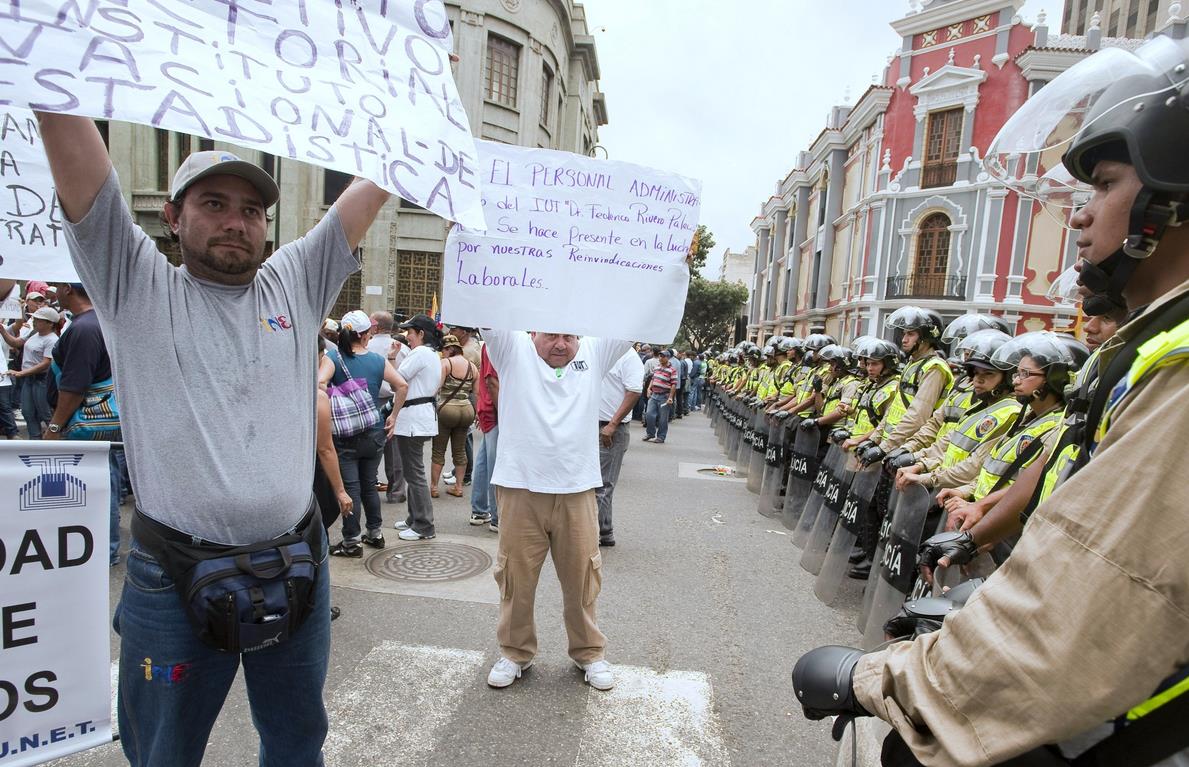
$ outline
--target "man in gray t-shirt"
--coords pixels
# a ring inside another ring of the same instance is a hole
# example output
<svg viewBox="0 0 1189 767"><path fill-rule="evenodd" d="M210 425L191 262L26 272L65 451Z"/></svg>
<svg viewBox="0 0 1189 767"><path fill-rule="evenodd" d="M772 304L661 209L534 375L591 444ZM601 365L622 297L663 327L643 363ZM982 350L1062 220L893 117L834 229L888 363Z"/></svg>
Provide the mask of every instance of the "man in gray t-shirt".
<svg viewBox="0 0 1189 767"><path fill-rule="evenodd" d="M264 259L268 210L280 195L274 181L261 169L226 152L199 152L185 159L174 178L163 216L181 248L183 267L173 268L131 217L97 128L89 118L39 113L42 136L63 211L72 259L103 327L120 402L128 463L139 512L185 536L220 544L264 543L293 529L309 510L315 454L316 343L321 323L346 277L360 266L352 254L389 194L369 182L356 181L307 235ZM196 639L168 573L134 539L122 597L113 622L121 637L119 715L123 749L132 765L197 764L242 659L253 718L261 738L261 765L320 764L327 723L322 697L329 651L329 585L323 538L315 605L305 623L285 642L241 655L213 650Z"/></svg>

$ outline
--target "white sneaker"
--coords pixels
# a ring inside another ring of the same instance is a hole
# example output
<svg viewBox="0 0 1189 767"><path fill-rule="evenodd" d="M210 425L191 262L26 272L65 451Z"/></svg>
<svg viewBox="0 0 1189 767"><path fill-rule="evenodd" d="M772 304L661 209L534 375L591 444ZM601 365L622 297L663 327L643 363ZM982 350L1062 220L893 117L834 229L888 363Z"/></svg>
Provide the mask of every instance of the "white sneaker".
<svg viewBox="0 0 1189 767"><path fill-rule="evenodd" d="M489 673L487 684L494 688L504 688L510 686L521 676L523 672L531 666L534 661L530 660L523 664L519 664L505 657L501 657L493 666Z"/></svg>
<svg viewBox="0 0 1189 767"><path fill-rule="evenodd" d="M403 531L409 529L409 524L404 520L395 522L393 526L395 530Z"/></svg>
<svg viewBox="0 0 1189 767"><path fill-rule="evenodd" d="M405 541L411 541L426 540L434 538L436 535L423 535L410 528L406 528L398 534L398 538Z"/></svg>
<svg viewBox="0 0 1189 767"><path fill-rule="evenodd" d="M585 672L585 680L591 687L603 691L612 689L615 683L614 677L611 665L606 660L597 660L585 665L575 662L576 666Z"/></svg>
<svg viewBox="0 0 1189 767"><path fill-rule="evenodd" d="M443 484L450 486L454 485L456 483L456 479L453 475L443 476Z"/></svg>

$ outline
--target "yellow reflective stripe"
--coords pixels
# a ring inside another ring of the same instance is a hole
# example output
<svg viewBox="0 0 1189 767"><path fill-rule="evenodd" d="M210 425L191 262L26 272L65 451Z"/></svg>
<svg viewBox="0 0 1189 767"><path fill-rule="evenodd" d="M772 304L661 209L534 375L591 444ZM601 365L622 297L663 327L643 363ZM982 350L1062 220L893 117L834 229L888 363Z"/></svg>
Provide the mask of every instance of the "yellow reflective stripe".
<svg viewBox="0 0 1189 767"><path fill-rule="evenodd" d="M1186 677L1166 690L1157 695L1150 698L1127 712L1127 719L1132 721L1147 715L1181 695L1189 693L1189 677Z"/></svg>

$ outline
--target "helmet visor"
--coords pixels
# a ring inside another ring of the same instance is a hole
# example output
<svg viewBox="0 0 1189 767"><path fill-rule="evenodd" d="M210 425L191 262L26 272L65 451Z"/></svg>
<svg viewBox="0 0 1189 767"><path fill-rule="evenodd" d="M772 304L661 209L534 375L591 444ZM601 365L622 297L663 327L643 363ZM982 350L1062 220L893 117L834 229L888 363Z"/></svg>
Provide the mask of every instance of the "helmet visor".
<svg viewBox="0 0 1189 767"><path fill-rule="evenodd" d="M1022 195L1061 207L1072 208L1079 204L1077 195L1089 193L1089 187L1065 172L1055 170L1062 166L1062 157L1078 134L1103 116L1164 91L1176 88L1180 84L1165 75L1184 59L1177 44L1168 37L1158 36L1133 52L1114 47L1102 49L1064 72L1026 101L1004 125L989 147L983 164L990 175ZM1111 104L1100 103L1102 95L1123 78L1140 77L1160 77L1166 86L1148 92L1133 93Z"/></svg>
<svg viewBox="0 0 1189 767"><path fill-rule="evenodd" d="M1062 365L1068 368L1076 368L1076 362L1067 344L1056 334L1050 331L1033 331L1021 335L1002 345L994 354L993 361L1013 369L1024 356L1032 358L1035 363L1046 370L1053 365Z"/></svg>

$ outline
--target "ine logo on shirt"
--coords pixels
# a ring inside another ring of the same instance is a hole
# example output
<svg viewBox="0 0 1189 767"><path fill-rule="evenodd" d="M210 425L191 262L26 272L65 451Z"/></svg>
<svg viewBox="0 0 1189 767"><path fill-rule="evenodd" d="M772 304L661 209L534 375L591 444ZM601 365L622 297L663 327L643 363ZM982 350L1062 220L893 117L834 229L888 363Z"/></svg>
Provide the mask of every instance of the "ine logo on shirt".
<svg viewBox="0 0 1189 767"><path fill-rule="evenodd" d="M275 316L271 316L266 318L260 318L260 322L263 328L270 332L276 332L292 329L292 324L286 315L280 314Z"/></svg>
<svg viewBox="0 0 1189 767"><path fill-rule="evenodd" d="M586 362L582 360L574 360L571 364L572 368L577 371L588 371L588 366Z"/></svg>

